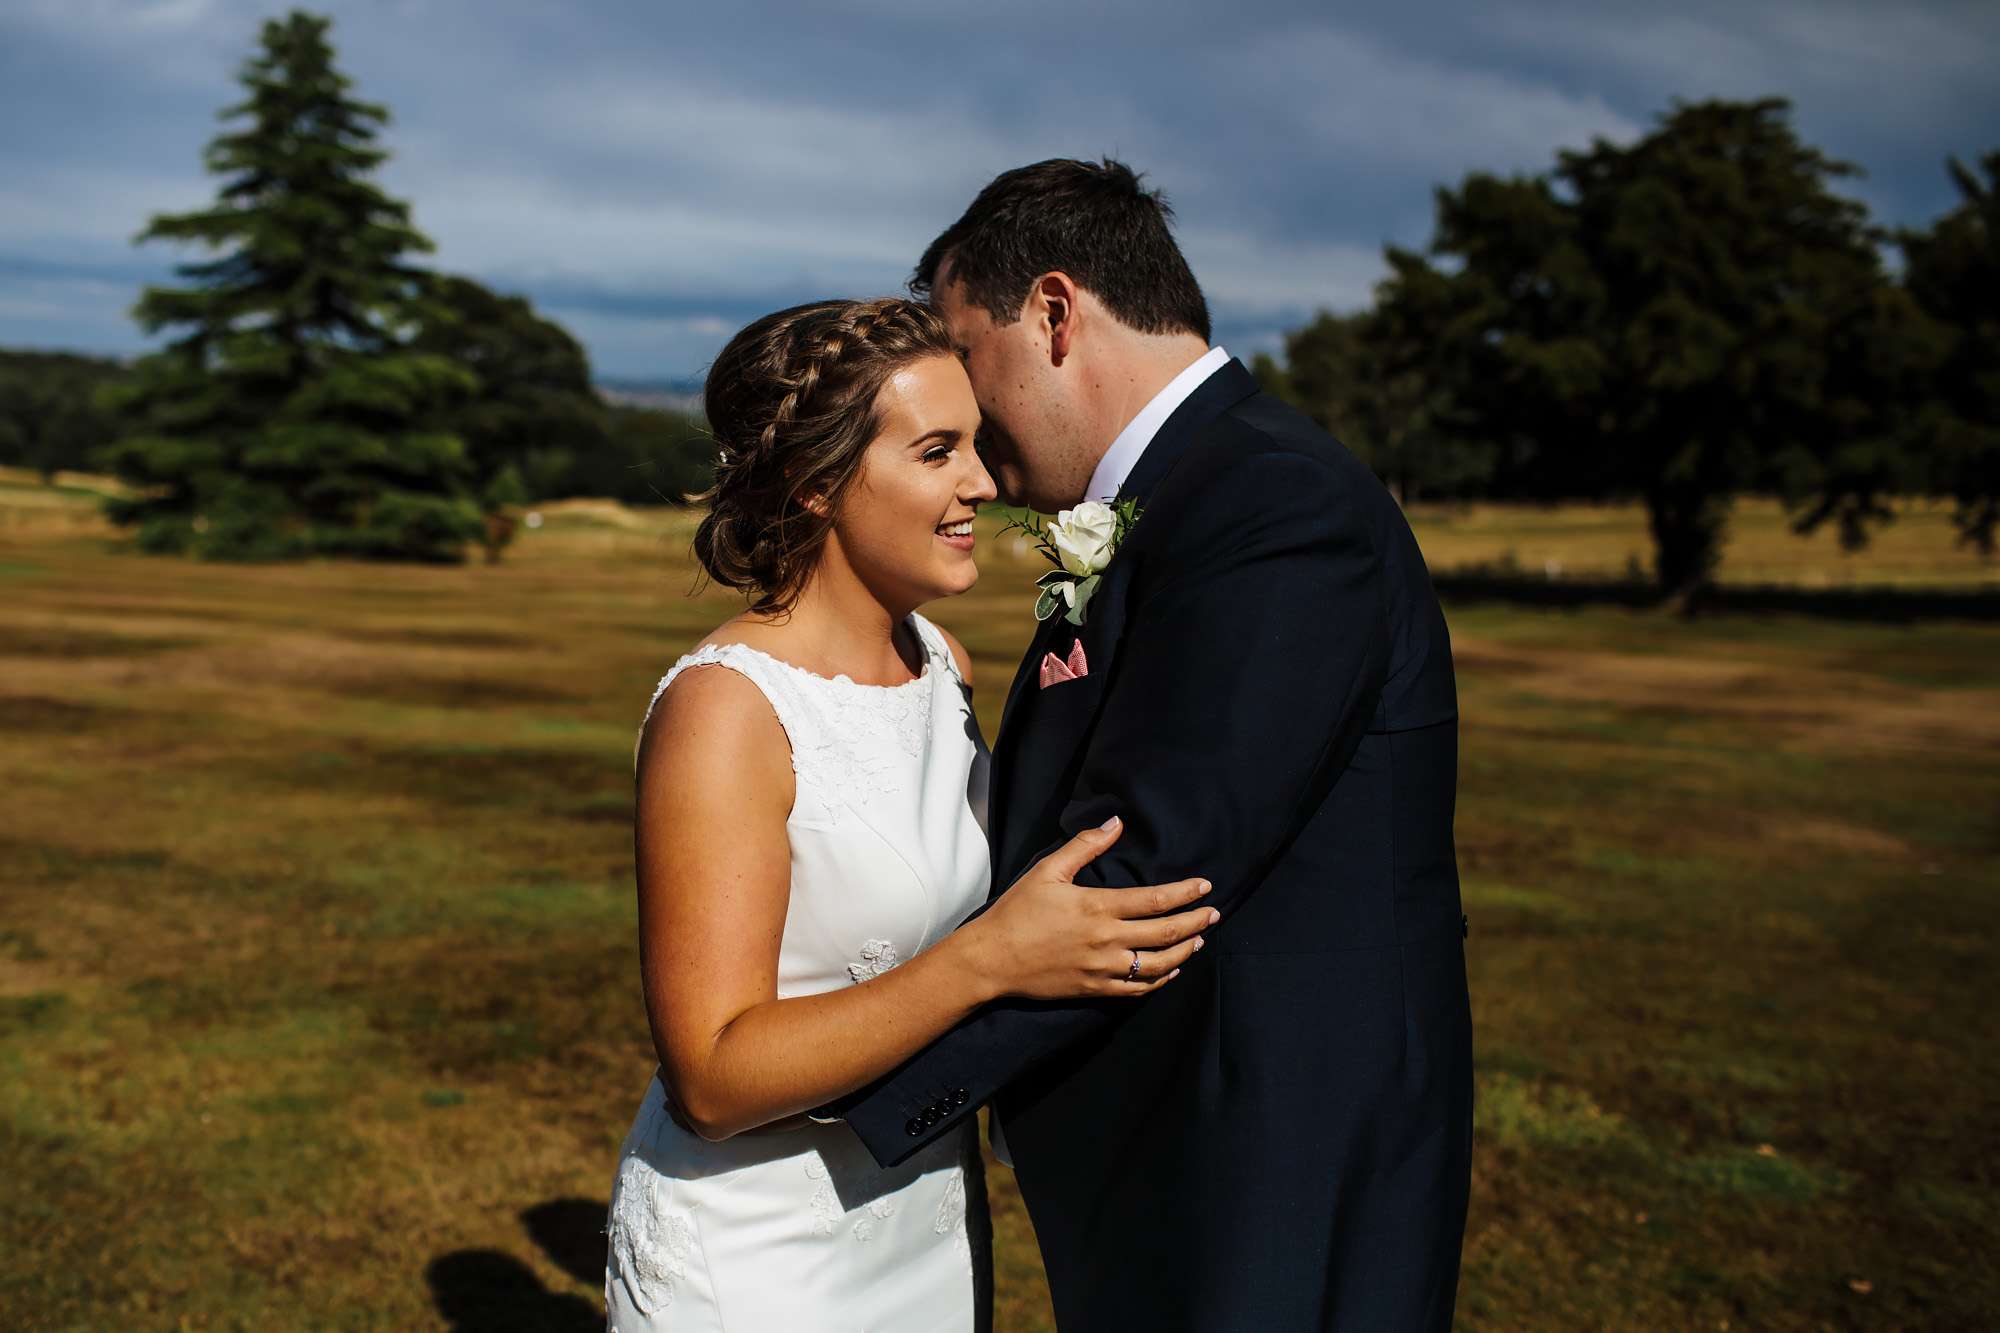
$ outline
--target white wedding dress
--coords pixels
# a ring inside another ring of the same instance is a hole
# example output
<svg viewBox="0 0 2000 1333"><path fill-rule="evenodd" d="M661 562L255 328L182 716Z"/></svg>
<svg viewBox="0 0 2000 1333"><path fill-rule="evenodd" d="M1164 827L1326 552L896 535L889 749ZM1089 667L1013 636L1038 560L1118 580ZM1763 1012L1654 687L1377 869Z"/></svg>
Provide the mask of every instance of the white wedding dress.
<svg viewBox="0 0 2000 1333"><path fill-rule="evenodd" d="M714 1144L675 1125L656 1071L621 1153L610 1205L606 1293L608 1326L615 1333L668 1330L674 1333L938 1333L982 1327L990 1299L990 1245L975 1119L894 1169L881 1170L844 1123L747 1133ZM927 619L910 616L926 660L919 679L886 688L819 676L742 645L705 646L679 660L654 691L653 703L682 672L710 665L735 670L760 687L789 737L797 792L787 824L793 872L779 958L779 998L826 992L867 980L937 942L986 900L990 874L985 826L989 757L949 647Z"/></svg>

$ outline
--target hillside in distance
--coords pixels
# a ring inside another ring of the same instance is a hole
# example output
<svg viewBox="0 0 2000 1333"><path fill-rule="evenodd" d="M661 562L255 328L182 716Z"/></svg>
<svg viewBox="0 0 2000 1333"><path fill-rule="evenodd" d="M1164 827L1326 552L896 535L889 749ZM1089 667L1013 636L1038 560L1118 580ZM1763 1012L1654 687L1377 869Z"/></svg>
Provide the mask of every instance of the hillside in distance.
<svg viewBox="0 0 2000 1333"><path fill-rule="evenodd" d="M644 378L611 377L596 379L595 386L603 399L616 405L699 414L702 409L703 380L698 377Z"/></svg>

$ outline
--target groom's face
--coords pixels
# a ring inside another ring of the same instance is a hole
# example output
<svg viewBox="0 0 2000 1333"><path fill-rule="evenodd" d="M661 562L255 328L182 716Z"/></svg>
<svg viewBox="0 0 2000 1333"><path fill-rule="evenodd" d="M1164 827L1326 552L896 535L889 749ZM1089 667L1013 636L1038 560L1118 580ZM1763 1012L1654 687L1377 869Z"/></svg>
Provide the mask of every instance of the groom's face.
<svg viewBox="0 0 2000 1333"><path fill-rule="evenodd" d="M1094 464L1081 464L1073 435L1078 414L1064 403L1070 384L1052 368L1047 325L1031 308L1010 323L997 323L986 309L966 300L947 260L940 268L932 292L933 303L950 325L983 419L979 449L1003 503L1025 505L1050 514L1078 502Z"/></svg>

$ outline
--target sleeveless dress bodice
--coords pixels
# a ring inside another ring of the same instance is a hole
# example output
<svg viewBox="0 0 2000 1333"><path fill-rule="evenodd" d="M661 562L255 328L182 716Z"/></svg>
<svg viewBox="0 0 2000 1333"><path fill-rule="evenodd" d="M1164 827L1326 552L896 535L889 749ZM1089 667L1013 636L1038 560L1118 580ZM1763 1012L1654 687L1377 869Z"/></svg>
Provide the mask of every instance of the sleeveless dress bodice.
<svg viewBox="0 0 2000 1333"><path fill-rule="evenodd" d="M622 1151L611 1204L606 1288L612 1330L969 1330L991 1285L975 1122L895 1168L880 1169L844 1123L747 1133L713 1144L675 1124L657 1071ZM990 871L985 829L989 757L955 660L937 628L914 613L909 619L925 656L920 676L899 686L875 686L818 675L741 644L706 645L681 658L658 684L646 714L681 673L706 666L729 668L755 683L789 740L796 795L786 824L791 856L790 893L779 951L778 998L821 993L867 981L936 943L987 900Z"/></svg>

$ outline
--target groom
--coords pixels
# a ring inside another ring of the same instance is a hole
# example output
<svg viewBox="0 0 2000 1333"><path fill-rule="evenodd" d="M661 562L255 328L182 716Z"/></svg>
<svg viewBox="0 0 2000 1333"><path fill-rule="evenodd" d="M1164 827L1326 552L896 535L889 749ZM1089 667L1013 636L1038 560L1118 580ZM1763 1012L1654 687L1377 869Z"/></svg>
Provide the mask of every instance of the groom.
<svg viewBox="0 0 2000 1333"><path fill-rule="evenodd" d="M1169 229L1170 210L1124 164L1053 160L1003 173L925 253L913 280L950 320L985 419L985 457L1005 499L1051 513L1089 499L1132 499L1141 511L1075 626L1060 612L1043 622L1010 691L994 756L990 826L996 893L1069 836L1121 815L1124 833L1077 881L1112 888L1207 876L1223 919L1178 979L1143 1000L995 1003L883 1079L834 1105L881 1164L901 1161L991 1099L1044 1255L1057 1321L1069 1330L1430 1330L1451 1325L1468 1193L1472 1090L1470 1019L1452 829L1457 745L1455 689L1446 627L1406 519L1369 470L1316 425L1261 390L1242 364L1210 345L1207 304Z"/></svg>

